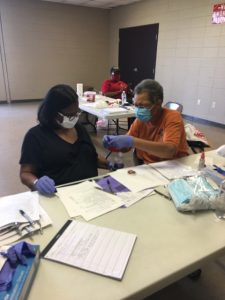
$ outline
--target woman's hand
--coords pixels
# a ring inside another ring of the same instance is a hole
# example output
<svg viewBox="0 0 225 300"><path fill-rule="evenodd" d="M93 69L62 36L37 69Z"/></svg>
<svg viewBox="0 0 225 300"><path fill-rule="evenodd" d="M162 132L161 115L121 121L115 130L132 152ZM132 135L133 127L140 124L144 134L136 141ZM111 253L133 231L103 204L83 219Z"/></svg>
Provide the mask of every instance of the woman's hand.
<svg viewBox="0 0 225 300"><path fill-rule="evenodd" d="M43 176L34 181L34 188L39 192L44 195L48 195L49 196L55 193L56 191L55 184L54 180L47 176Z"/></svg>

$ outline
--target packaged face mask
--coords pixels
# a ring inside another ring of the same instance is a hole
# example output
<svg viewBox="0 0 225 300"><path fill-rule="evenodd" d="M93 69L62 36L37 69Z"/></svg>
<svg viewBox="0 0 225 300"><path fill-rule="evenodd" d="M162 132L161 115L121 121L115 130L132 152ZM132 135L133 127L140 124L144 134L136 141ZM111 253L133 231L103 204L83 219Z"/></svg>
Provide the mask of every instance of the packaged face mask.
<svg viewBox="0 0 225 300"><path fill-rule="evenodd" d="M195 177L190 177L186 179L178 179L171 181L168 185L168 189L174 203L178 211L191 211L204 210L215 209L218 203L219 189L212 186L207 180L204 176L193 176ZM224 203L224 209L225 207L225 201Z"/></svg>
<svg viewBox="0 0 225 300"><path fill-rule="evenodd" d="M176 207L179 206L184 203L188 203L192 197L193 195L193 191L189 184L188 184L186 180L182 179L177 179L168 184L168 189L171 196L174 202Z"/></svg>

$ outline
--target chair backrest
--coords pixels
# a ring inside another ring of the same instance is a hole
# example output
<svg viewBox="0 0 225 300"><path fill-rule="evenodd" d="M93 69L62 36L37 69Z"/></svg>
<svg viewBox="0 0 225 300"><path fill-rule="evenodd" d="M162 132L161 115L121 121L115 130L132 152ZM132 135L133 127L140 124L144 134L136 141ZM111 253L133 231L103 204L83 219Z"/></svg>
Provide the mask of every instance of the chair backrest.
<svg viewBox="0 0 225 300"><path fill-rule="evenodd" d="M177 102L170 101L168 102L163 106L172 110L176 110L180 112L181 114L183 110L183 105Z"/></svg>

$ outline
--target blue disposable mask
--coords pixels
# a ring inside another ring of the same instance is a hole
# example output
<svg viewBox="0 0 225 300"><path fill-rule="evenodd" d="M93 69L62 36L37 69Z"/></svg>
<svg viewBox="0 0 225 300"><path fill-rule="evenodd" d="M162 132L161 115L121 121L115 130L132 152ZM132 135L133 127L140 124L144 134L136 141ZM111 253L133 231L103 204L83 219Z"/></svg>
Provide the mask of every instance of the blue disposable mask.
<svg viewBox="0 0 225 300"><path fill-rule="evenodd" d="M143 122L147 122L151 120L152 119L152 115L151 110L143 107L136 107L135 110L135 114L138 119Z"/></svg>

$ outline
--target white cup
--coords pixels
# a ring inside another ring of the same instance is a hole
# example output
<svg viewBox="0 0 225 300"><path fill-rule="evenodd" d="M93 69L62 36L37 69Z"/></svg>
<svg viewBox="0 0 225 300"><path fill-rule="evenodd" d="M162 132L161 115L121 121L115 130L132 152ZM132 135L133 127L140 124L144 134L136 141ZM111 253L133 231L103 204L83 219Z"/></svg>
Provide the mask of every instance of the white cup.
<svg viewBox="0 0 225 300"><path fill-rule="evenodd" d="M77 83L77 89L76 87L77 95L80 97L84 96L83 95L83 84L81 83Z"/></svg>

